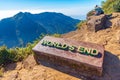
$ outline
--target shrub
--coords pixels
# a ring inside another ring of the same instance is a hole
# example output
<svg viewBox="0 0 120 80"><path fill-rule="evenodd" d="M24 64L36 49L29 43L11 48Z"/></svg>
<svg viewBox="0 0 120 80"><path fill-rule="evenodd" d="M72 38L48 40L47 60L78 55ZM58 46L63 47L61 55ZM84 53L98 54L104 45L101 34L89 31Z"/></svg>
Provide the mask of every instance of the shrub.
<svg viewBox="0 0 120 80"><path fill-rule="evenodd" d="M17 48L19 47L14 48L11 48L9 49L5 46L0 47L0 66L8 63L20 61L24 59L29 55L31 54L35 54L34 53L32 50L32 49L39 41L41 39L45 36L42 35L39 37L40 38L36 40L32 43L28 43L26 46L26 47Z"/></svg>
<svg viewBox="0 0 120 80"><path fill-rule="evenodd" d="M114 9L116 8L112 7L116 5L116 2L117 4L120 0L107 0L104 2L102 2L102 7L105 13L107 14L111 14L111 13L116 11Z"/></svg>
<svg viewBox="0 0 120 80"><path fill-rule="evenodd" d="M81 22L77 24L77 29L81 29L82 26L83 28L86 24L86 20L85 20L81 21Z"/></svg>
<svg viewBox="0 0 120 80"><path fill-rule="evenodd" d="M54 34L51 36L57 37L61 37L61 34Z"/></svg>
<svg viewBox="0 0 120 80"><path fill-rule="evenodd" d="M120 12L120 1L117 1L113 6L114 12Z"/></svg>
<svg viewBox="0 0 120 80"><path fill-rule="evenodd" d="M0 65L5 63L9 62L8 56L9 58L9 53L6 46L2 46L1 48L0 46Z"/></svg>
<svg viewBox="0 0 120 80"><path fill-rule="evenodd" d="M33 53L32 51L32 47L28 46L30 47L22 48L17 48L7 49L7 47L6 46L2 46L1 48L0 46L0 65L9 63L23 60L24 59L29 55Z"/></svg>
<svg viewBox="0 0 120 80"><path fill-rule="evenodd" d="M94 15L94 11L92 10L87 13L87 17Z"/></svg>

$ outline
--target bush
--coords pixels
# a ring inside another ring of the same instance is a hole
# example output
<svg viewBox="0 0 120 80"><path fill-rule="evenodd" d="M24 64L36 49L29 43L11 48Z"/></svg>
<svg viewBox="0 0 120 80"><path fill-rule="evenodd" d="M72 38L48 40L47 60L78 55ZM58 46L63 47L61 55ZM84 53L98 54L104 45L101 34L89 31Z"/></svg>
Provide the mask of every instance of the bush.
<svg viewBox="0 0 120 80"><path fill-rule="evenodd" d="M120 1L117 1L113 6L114 12L120 12Z"/></svg>
<svg viewBox="0 0 120 80"><path fill-rule="evenodd" d="M81 29L82 26L83 28L86 24L86 20L85 20L81 21L81 22L77 24L77 29Z"/></svg>
<svg viewBox="0 0 120 80"><path fill-rule="evenodd" d="M87 13L87 17L94 15L94 11L92 11L94 10L90 11Z"/></svg>
<svg viewBox="0 0 120 80"><path fill-rule="evenodd" d="M6 46L2 46L1 48L0 46L0 65L5 63L9 62L8 56L9 58L9 53Z"/></svg>
<svg viewBox="0 0 120 80"><path fill-rule="evenodd" d="M25 46L27 47L17 48L19 47L13 48L8 49L6 46L4 46L0 47L0 66L8 63L20 61L24 59L29 55L34 53L32 50L32 49L39 41L41 39L45 36L42 35L38 38L40 39L35 40L34 43L30 44L32 43L29 43Z"/></svg>
<svg viewBox="0 0 120 80"><path fill-rule="evenodd" d="M55 37L59 37L57 38L61 37L61 34L54 34L51 36Z"/></svg>
<svg viewBox="0 0 120 80"><path fill-rule="evenodd" d="M22 48L15 48L9 49L5 46L1 46L3 47L0 47L0 65L9 63L23 60L24 59L29 55L33 53L32 51L32 47L28 46L30 47Z"/></svg>
<svg viewBox="0 0 120 80"><path fill-rule="evenodd" d="M105 13L107 14L111 14L111 13L116 11L114 9L116 8L112 7L116 5L117 2L118 4L118 1L120 1L120 0L108 0L104 1L106 2L102 2L102 7Z"/></svg>

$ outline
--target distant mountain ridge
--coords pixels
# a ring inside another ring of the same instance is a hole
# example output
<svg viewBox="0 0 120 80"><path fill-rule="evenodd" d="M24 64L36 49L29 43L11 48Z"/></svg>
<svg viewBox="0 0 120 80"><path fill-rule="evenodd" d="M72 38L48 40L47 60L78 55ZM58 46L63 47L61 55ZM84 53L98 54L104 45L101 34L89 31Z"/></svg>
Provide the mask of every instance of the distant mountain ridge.
<svg viewBox="0 0 120 80"><path fill-rule="evenodd" d="M71 31L76 30L76 23L77 25L80 21L81 20L74 19L61 13L50 12L46 12L38 14L32 14L28 12L22 13L24 12L19 12L19 13L13 16L13 17L2 19L0 22L0 45L3 45L4 44L9 47L20 46L26 45L29 42L31 42L40 36L41 33L46 34L52 34L56 33L61 34L66 33Z"/></svg>

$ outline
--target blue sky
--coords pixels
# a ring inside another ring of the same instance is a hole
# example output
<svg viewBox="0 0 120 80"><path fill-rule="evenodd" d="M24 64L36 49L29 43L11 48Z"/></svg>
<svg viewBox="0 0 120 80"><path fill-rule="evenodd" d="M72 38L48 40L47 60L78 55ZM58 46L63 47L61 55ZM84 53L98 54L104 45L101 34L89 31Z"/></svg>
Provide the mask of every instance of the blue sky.
<svg viewBox="0 0 120 80"><path fill-rule="evenodd" d="M99 5L101 5L101 1L106 1L104 0L1 0L0 3L0 19L7 17L13 16L14 15L20 11L25 12L30 12L34 14L44 12L60 12L66 15L70 16L74 18L81 19L85 19L85 16L87 12L93 9L96 4Z"/></svg>

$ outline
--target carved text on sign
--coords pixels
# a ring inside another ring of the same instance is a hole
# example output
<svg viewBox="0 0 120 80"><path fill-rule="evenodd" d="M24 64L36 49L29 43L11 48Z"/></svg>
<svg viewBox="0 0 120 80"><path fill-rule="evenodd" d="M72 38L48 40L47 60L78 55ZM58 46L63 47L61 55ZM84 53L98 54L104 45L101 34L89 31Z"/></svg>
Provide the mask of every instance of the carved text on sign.
<svg viewBox="0 0 120 80"><path fill-rule="evenodd" d="M95 49L89 48L80 46L78 47L72 45L70 46L66 44L62 44L57 42L53 42L45 40L43 40L42 45L45 46L49 46L50 47L59 49L64 50L75 52L78 52L82 54L93 56L96 56L100 53Z"/></svg>

